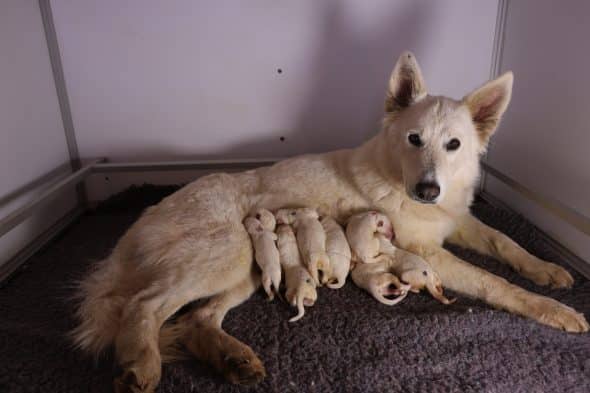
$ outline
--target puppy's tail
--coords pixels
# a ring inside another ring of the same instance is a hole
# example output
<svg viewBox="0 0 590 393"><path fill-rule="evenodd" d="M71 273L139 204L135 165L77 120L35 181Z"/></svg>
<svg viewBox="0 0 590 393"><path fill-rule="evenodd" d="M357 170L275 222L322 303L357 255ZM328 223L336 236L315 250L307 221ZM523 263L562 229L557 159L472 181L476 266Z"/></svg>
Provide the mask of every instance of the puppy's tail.
<svg viewBox="0 0 590 393"><path fill-rule="evenodd" d="M113 342L119 330L120 319L125 302L125 298L116 294L114 277L118 277L117 267L109 258L97 264L96 269L83 281L79 283L79 290L76 296L79 304L76 314L80 324L70 333L72 339L76 347L97 357Z"/></svg>
<svg viewBox="0 0 590 393"><path fill-rule="evenodd" d="M298 314L290 319L289 318L289 322L293 322L297 321L303 317L305 312L304 310L304 306L303 301L304 303L304 297L302 294L298 294L297 298L297 302Z"/></svg>

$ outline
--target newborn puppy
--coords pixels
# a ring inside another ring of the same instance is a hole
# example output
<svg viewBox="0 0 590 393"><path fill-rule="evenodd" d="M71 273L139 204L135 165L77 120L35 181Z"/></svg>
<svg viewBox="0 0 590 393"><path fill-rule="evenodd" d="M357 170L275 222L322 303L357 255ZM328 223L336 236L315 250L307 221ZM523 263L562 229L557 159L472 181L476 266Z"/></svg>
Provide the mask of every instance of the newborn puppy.
<svg viewBox="0 0 590 393"><path fill-rule="evenodd" d="M320 221L326 234L326 249L330 262L332 273L326 285L332 289L336 289L340 288L345 284L347 276L350 270L351 254L350 248L344 232L341 226L332 218L328 216L324 216Z"/></svg>
<svg viewBox="0 0 590 393"><path fill-rule="evenodd" d="M284 270L286 285L286 300L293 306L298 307L298 314L289 320L291 322L297 321L304 316L304 306L313 306L318 297L313 279L302 263L295 235L292 229L289 225L280 225L277 230L278 239L277 243L280 256L280 262Z"/></svg>
<svg viewBox="0 0 590 393"><path fill-rule="evenodd" d="M280 209L276 214L277 222L281 224L292 224L296 232L297 243L304 262L317 285L325 284L331 275L331 267L329 258L326 252L326 234L318 219L318 214L316 210L311 208L299 208L297 209ZM321 281L319 275L320 271L322 274Z"/></svg>
<svg viewBox="0 0 590 393"><path fill-rule="evenodd" d="M277 236L274 232L276 224L275 219L271 212L265 209L257 209L253 214L244 220L244 225L251 238L255 252L255 258L262 272L262 285L270 300L274 300L274 294L272 288L278 293L281 280L281 270L279 253L275 243Z"/></svg>
<svg viewBox="0 0 590 393"><path fill-rule="evenodd" d="M387 271L387 265L382 263L361 263L352 270L351 275L354 283L359 287L364 289L372 295L375 299L384 304L389 305L394 305L402 301L407 295L410 285L408 284L402 284L396 276ZM400 295L394 299L390 299L385 296L392 296L394 295Z"/></svg>
<svg viewBox="0 0 590 393"><path fill-rule="evenodd" d="M433 297L444 304L452 304L456 299L449 299L444 296L443 292L442 281L434 269L421 257L401 249L396 248L393 260L390 263L391 270L404 282L409 284L413 292L418 292L425 287Z"/></svg>
<svg viewBox="0 0 590 393"><path fill-rule="evenodd" d="M378 235L391 239L394 234L392 225L388 217L381 213L374 211L362 213L354 215L349 219L346 229L346 236L353 254L353 258L355 262L370 263L379 262L378 257L381 251L382 244Z"/></svg>
<svg viewBox="0 0 590 393"><path fill-rule="evenodd" d="M442 283L439 276L425 260L419 256L395 247L390 241L384 237L379 237L381 245L382 254L379 258L380 262L376 263L377 269L381 269L394 273L403 282L409 284L412 292L418 293L421 289L426 288L432 296L444 304L452 304L456 299L449 299L444 296L443 291Z"/></svg>

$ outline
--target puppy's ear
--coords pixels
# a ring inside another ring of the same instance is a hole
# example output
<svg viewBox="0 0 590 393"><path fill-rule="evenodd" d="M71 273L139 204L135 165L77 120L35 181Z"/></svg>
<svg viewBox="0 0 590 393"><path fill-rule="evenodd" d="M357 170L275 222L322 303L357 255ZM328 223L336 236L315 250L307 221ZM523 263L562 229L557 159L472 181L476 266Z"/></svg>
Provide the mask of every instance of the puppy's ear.
<svg viewBox="0 0 590 393"><path fill-rule="evenodd" d="M385 111L389 113L394 113L419 101L425 97L427 93L426 85L419 67L414 55L410 52L404 52L399 58L393 70L389 81L389 85L385 103Z"/></svg>
<svg viewBox="0 0 590 393"><path fill-rule="evenodd" d="M467 107L471 115L474 124L478 133L482 148L485 149L491 136L495 131L504 112L508 106L511 96L513 81L513 76L512 72L508 71L496 79L488 82L468 95L464 97L462 101Z"/></svg>

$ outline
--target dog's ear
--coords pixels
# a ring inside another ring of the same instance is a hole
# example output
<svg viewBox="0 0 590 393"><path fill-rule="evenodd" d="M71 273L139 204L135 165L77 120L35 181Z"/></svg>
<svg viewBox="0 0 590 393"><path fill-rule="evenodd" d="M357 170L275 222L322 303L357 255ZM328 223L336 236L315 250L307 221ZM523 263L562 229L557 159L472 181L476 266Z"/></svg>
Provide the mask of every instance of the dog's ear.
<svg viewBox="0 0 590 393"><path fill-rule="evenodd" d="M389 85L385 102L385 111L389 113L396 112L404 108L409 106L425 97L427 93L426 85L420 69L415 57L411 52L404 52L399 58L393 70L389 81Z"/></svg>
<svg viewBox="0 0 590 393"><path fill-rule="evenodd" d="M485 84L468 95L463 98L463 102L469 110L483 147L487 146L489 139L496 129L502 116L510 101L513 81L513 76L512 72L508 71L496 79Z"/></svg>

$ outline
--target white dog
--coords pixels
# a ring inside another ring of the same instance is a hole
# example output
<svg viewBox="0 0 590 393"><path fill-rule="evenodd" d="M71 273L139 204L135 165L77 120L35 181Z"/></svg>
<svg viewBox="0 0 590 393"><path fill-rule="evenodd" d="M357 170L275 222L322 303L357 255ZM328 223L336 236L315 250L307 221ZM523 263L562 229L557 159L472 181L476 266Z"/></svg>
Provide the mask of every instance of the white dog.
<svg viewBox="0 0 590 393"><path fill-rule="evenodd" d="M124 234L109 256L96 267L80 286L79 325L72 334L78 346L96 355L113 344L116 361L123 367L115 385L118 391L152 392L158 384L161 372L159 336L186 320L163 323L185 304L201 298L228 299L215 308L216 320L221 320L228 310L249 297L255 285L251 273L254 259L252 245L242 221L256 205L273 210L286 206L317 206L342 223L353 212L375 210L382 212L396 225L396 245L422 257L437 271L444 286L462 294L480 299L493 306L569 332L587 332L590 327L583 315L555 300L523 289L460 259L442 247L445 240L503 261L536 284L570 288L574 280L566 269L533 256L506 236L474 218L469 209L478 180L480 158L510 101L513 77L509 72L473 91L460 100L428 95L424 79L413 54L403 53L395 65L387 89L381 131L358 148L295 157L270 166L240 173L210 175L199 178L145 211L135 224ZM199 345L185 345L186 349L203 361L207 361L229 380L237 383L254 384L266 375L261 361L248 346L229 335L218 324L193 334Z"/></svg>

